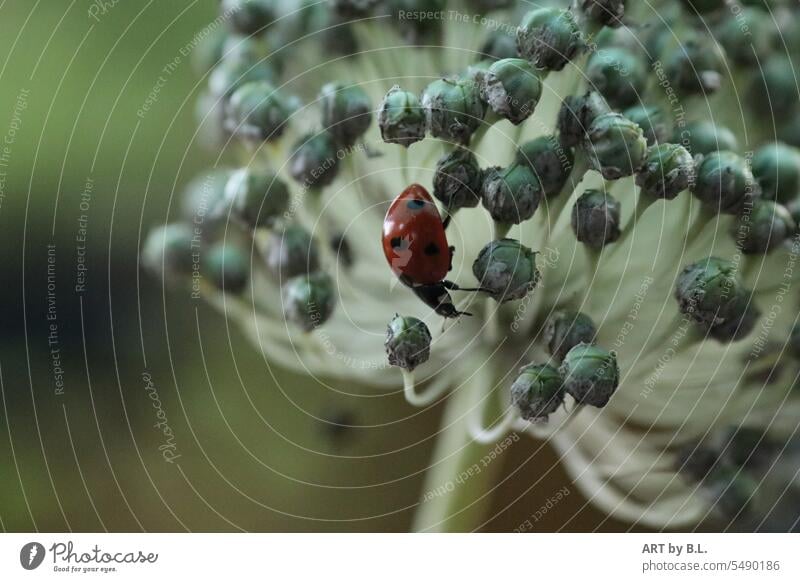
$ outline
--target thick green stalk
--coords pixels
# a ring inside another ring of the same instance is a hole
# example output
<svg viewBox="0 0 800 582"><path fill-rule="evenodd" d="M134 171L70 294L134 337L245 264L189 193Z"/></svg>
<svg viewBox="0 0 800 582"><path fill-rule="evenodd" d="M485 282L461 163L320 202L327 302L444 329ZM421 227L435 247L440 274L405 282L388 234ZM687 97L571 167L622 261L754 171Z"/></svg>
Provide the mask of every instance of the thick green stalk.
<svg viewBox="0 0 800 582"><path fill-rule="evenodd" d="M472 400L471 387L465 384L456 389L445 401L446 408L442 417L440 431L423 487L420 504L413 522L413 530L419 532L471 532L485 522L491 499L491 490L502 464L502 456L497 456L486 463L486 457L493 449L494 445L481 445L474 442L467 428L467 418L470 407L476 404Z"/></svg>

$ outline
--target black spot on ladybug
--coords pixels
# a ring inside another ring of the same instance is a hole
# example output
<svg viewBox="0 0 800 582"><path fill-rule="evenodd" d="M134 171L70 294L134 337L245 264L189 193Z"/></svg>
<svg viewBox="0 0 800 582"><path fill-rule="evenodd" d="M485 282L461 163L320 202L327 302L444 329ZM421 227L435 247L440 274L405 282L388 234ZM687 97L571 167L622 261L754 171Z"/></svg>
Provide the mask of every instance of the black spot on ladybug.
<svg viewBox="0 0 800 582"><path fill-rule="evenodd" d="M408 208L416 210L422 208L425 204L426 203L422 200L418 199L412 199L407 203Z"/></svg>
<svg viewBox="0 0 800 582"><path fill-rule="evenodd" d="M431 256L438 255L440 251L439 247L436 243L430 242L424 249L425 256L426 255Z"/></svg>
<svg viewBox="0 0 800 582"><path fill-rule="evenodd" d="M402 244L402 239L399 237L393 237L390 242L392 248L397 248L401 246Z"/></svg>

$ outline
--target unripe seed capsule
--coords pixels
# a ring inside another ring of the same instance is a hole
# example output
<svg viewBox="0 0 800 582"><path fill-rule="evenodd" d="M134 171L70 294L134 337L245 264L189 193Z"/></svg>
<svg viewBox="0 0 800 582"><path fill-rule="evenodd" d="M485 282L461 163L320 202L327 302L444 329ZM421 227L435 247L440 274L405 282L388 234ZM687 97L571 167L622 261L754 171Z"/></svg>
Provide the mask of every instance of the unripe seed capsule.
<svg viewBox="0 0 800 582"><path fill-rule="evenodd" d="M517 125L532 115L541 95L542 89L541 82L537 73L530 63L524 59L512 58L497 61L491 65L486 73L482 76L481 95L495 113Z"/></svg>
<svg viewBox="0 0 800 582"><path fill-rule="evenodd" d="M544 420L563 403L564 395L563 381L557 369L547 364L532 364L522 368L519 375L511 387L511 403L518 408L522 418L529 421Z"/></svg>
<svg viewBox="0 0 800 582"><path fill-rule="evenodd" d="M450 213L460 208L477 206L481 198L481 190L483 182L483 172L479 166L476 158L470 151L463 148L456 148L438 161L433 180L433 194L444 206Z"/></svg>
<svg viewBox="0 0 800 582"><path fill-rule="evenodd" d="M779 246L793 234L797 228L791 215L785 207L770 200L755 199L749 213L746 209L731 226L731 234L737 246L745 254L765 254Z"/></svg>
<svg viewBox="0 0 800 582"><path fill-rule="evenodd" d="M232 173L225 187L225 204L230 205L232 215L248 227L252 229L272 226L276 219L284 213L288 207L290 196L287 186L271 172L252 168L242 168Z"/></svg>
<svg viewBox="0 0 800 582"><path fill-rule="evenodd" d="M577 240L595 249L601 249L606 245L614 242L619 239L621 232L619 227L621 206L619 202L609 194L598 190L587 190L576 201L571 213L571 224Z"/></svg>
<svg viewBox="0 0 800 582"><path fill-rule="evenodd" d="M394 86L385 97L378 116L378 122L383 140L388 143L398 144L407 147L414 143L424 139L426 130L426 119L424 111L419 100L415 94L403 90L398 86Z"/></svg>
<svg viewBox="0 0 800 582"><path fill-rule="evenodd" d="M647 143L639 126L618 113L607 113L596 118L589 129L586 138L585 146L593 167L602 174L606 180L614 180L634 174L644 163L647 152Z"/></svg>
<svg viewBox="0 0 800 582"><path fill-rule="evenodd" d="M521 145L517 152L516 163L526 164L530 167L540 184L544 196L549 197L559 194L568 179L574 163L574 153L572 148L564 145L554 136L541 136Z"/></svg>
<svg viewBox="0 0 800 582"><path fill-rule="evenodd" d="M584 47L579 26L570 10L551 8L538 8L527 13L523 18L517 30L517 47L519 56L528 60L537 68L551 71L559 71L579 53Z"/></svg>
<svg viewBox="0 0 800 582"><path fill-rule="evenodd" d="M395 315L388 326L385 344L386 351L390 365L399 367L409 371L413 371L418 366L428 360L430 356L431 334L425 323L415 317Z"/></svg>
<svg viewBox="0 0 800 582"><path fill-rule="evenodd" d="M426 88L422 97L422 106L425 113L427 126L432 136L464 144L468 142L473 132L479 127L484 116L484 106L480 99L479 91L474 81L454 78L436 80Z"/></svg>
<svg viewBox="0 0 800 582"><path fill-rule="evenodd" d="M336 147L335 141L328 132L323 131L305 135L299 140L289 161L289 173L295 180L305 188L319 188L329 185L338 176L340 151Z"/></svg>
<svg viewBox="0 0 800 582"><path fill-rule="evenodd" d="M543 336L550 354L559 361L563 360L566 355L572 348L581 343L594 344L597 330L590 317L582 313L576 312L560 311L554 313L549 317L545 326Z"/></svg>
<svg viewBox="0 0 800 582"><path fill-rule="evenodd" d="M729 214L738 214L755 195L757 186L752 173L745 159L732 152L725 151L711 153L701 160L697 170L696 179L692 192L699 200L714 211Z"/></svg>
<svg viewBox="0 0 800 582"><path fill-rule="evenodd" d="M582 343L572 348L566 355L559 369L564 381L565 391L574 398L577 403L602 408L607 404L619 385L619 371L617 363L616 354L594 345Z"/></svg>
<svg viewBox="0 0 800 582"><path fill-rule="evenodd" d="M333 313L335 306L335 296L333 282L328 274L317 272L309 275L302 275L291 279L283 286L283 309L286 319L304 331L309 332L325 323Z"/></svg>
<svg viewBox="0 0 800 582"><path fill-rule="evenodd" d="M535 253L517 241L512 239L493 240L483 248L474 262L472 267L473 273L480 283L480 287L497 301L502 302L523 298L537 286L541 274L536 267Z"/></svg>
<svg viewBox="0 0 800 582"><path fill-rule="evenodd" d="M300 275L315 273L319 267L319 259L317 247L309 232L302 226L295 224L289 224L281 231L271 232L267 243L266 254L267 269L280 281L285 281L290 278Z"/></svg>
<svg viewBox="0 0 800 582"><path fill-rule="evenodd" d="M680 312L696 323L706 328L742 317L743 309L742 295L747 294L738 277L737 269L731 261L714 257L709 258L693 263L684 268L676 281L675 294Z"/></svg>
<svg viewBox="0 0 800 582"><path fill-rule="evenodd" d="M542 193L540 183L529 166L524 164L515 163L506 168L495 168L487 170L482 187L482 203L495 221L504 224L518 224L532 217L539 205Z"/></svg>
<svg viewBox="0 0 800 582"><path fill-rule="evenodd" d="M372 106L366 93L361 87L335 82L324 85L321 90L319 98L322 114L322 123L339 146L351 147L368 129L372 119Z"/></svg>
<svg viewBox="0 0 800 582"><path fill-rule="evenodd" d="M227 293L237 294L245 290L249 277L249 257L241 246L232 242L220 242L211 246L206 253L204 268L214 286Z"/></svg>
<svg viewBox="0 0 800 582"><path fill-rule="evenodd" d="M670 200L689 188L695 182L695 165L693 157L685 148L679 145L667 143L650 146L645 163L636 176L636 184L641 188L641 192L649 197Z"/></svg>

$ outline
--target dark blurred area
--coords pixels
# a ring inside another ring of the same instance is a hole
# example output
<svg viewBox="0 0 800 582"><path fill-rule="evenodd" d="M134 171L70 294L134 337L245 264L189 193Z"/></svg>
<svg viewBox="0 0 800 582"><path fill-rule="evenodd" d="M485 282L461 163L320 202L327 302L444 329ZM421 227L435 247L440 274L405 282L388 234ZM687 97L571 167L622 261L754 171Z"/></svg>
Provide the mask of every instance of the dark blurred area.
<svg viewBox="0 0 800 582"><path fill-rule="evenodd" d="M0 216L5 252L1 301L0 525L4 531L403 531L409 529L430 455L440 410L411 410L401 396L373 398L369 387L325 385L271 366L219 313L185 294L168 289L139 268L138 254L144 233L178 214L182 187L215 159L196 134L194 106L201 85L186 59L172 69L145 114L138 115L164 69L216 14L217 1L94 3L10 1L0 5L2 64L0 68L0 139L4 139ZM539 516L535 530L625 529L587 507L546 446L523 437L504 457L506 474L493 499L488 530L511 531L533 515L562 487L571 491L556 508Z"/></svg>

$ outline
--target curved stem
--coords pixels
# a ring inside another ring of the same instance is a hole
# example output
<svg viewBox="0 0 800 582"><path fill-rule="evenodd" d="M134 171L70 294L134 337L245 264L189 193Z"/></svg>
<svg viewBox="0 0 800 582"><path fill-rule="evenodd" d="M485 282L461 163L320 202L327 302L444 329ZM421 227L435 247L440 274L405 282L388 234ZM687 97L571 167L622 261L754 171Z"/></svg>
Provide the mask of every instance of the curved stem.
<svg viewBox="0 0 800 582"><path fill-rule="evenodd" d="M450 386L448 382L439 382L423 393L417 393L415 387L415 379L413 371L401 369L404 381L404 395L408 403L414 406L421 407L427 406L437 400L441 395L445 393Z"/></svg>
<svg viewBox="0 0 800 582"><path fill-rule="evenodd" d="M500 422L490 428L483 427L482 417L483 407L477 406L470 412L468 428L470 435L475 442L486 445L494 444L512 429L515 423L517 416L513 408L509 407Z"/></svg>

